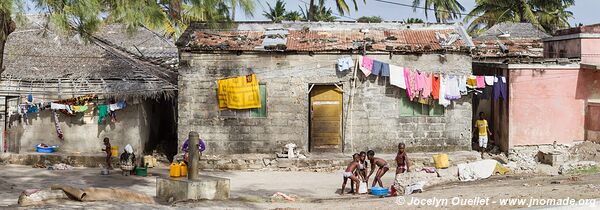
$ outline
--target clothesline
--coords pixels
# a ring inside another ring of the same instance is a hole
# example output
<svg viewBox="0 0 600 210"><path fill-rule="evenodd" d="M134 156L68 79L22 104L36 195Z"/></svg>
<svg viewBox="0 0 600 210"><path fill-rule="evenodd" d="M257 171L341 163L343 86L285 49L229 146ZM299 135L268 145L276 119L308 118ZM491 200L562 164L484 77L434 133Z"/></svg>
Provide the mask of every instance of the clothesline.
<svg viewBox="0 0 600 210"><path fill-rule="evenodd" d="M455 73L432 73L406 67L402 67L365 56L357 56L357 66L354 66L351 57L343 57L338 59L337 66L338 71L345 71L354 67L356 71L360 70L367 78L372 75L383 78L388 77L391 85L405 90L411 101L415 101L424 104L434 104L436 99L438 104L447 107L453 101L459 100L464 96L473 93L482 97L488 97L492 95L497 99L501 98L506 99L506 78L502 76L489 76L459 75ZM476 89L482 89L480 92Z"/></svg>

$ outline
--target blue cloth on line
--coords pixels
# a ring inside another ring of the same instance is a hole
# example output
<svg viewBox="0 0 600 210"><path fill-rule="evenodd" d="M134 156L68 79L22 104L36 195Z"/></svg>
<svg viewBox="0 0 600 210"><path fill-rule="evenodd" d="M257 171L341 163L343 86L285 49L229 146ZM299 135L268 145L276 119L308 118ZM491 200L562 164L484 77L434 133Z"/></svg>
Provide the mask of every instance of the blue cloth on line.
<svg viewBox="0 0 600 210"><path fill-rule="evenodd" d="M381 62L377 60L373 60L373 67L371 73L371 74L379 76L381 74L382 66L382 62Z"/></svg>
<svg viewBox="0 0 600 210"><path fill-rule="evenodd" d="M497 76L497 80L494 84L493 89L493 96L494 100L498 100L501 97L506 100L507 99L506 92L507 85L506 84L504 81L504 77Z"/></svg>
<svg viewBox="0 0 600 210"><path fill-rule="evenodd" d="M374 59L373 64L372 74L377 75L389 77L390 75L390 68L388 63L386 63L379 61L375 60Z"/></svg>
<svg viewBox="0 0 600 210"><path fill-rule="evenodd" d="M354 62L353 62L351 57L344 57L337 60L337 70L339 71L343 71L351 69L353 66L354 68Z"/></svg>

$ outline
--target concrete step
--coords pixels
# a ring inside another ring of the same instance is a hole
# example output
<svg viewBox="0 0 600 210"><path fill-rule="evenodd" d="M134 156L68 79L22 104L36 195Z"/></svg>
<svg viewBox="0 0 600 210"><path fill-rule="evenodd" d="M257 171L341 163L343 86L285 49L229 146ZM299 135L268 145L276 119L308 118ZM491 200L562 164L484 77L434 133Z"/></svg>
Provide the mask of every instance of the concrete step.
<svg viewBox="0 0 600 210"><path fill-rule="evenodd" d="M351 160L351 155L339 154L323 154L307 155L308 157L304 159L297 159L277 158L275 154L235 154L218 156L212 155L206 155L202 156L199 162L199 168L203 170L256 170L265 169L278 170L301 169L315 170L324 169L337 169L346 167ZM50 164L63 163L78 167L98 167L105 164L105 157L101 155L59 154L61 153L28 153L26 154L3 154L0 159L11 164L26 165L32 165L39 163L49 162ZM461 163L471 162L479 159L479 153L472 151L448 152L450 165L454 166ZM414 167L434 166L432 156L437 153L409 153L408 157ZM391 168L395 168L395 154L380 154L375 156L385 159L389 163ZM119 158L113 158L113 167L116 167ZM168 166L168 163L161 163L162 166Z"/></svg>

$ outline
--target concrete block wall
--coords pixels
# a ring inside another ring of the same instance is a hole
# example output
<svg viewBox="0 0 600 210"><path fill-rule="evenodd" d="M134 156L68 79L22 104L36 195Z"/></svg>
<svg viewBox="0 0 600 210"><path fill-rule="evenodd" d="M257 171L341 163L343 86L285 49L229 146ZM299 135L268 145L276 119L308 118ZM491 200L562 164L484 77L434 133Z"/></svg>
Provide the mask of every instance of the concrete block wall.
<svg viewBox="0 0 600 210"><path fill-rule="evenodd" d="M338 72L335 68L335 60L344 56L340 54L294 55L264 54L198 54L183 52L180 59L189 65L179 70L178 133L180 146L185 140L189 131L197 131L208 144L208 153L270 153L281 151L285 144L294 143L304 150L308 150L309 132L309 84L339 83L344 90L343 97L343 147L345 152L373 149L380 152L394 152L398 142L406 142L412 151L436 151L465 150L471 147L471 97L465 97L446 109L444 116L428 116L410 117L400 116L399 97L400 89L390 85L388 80L384 78L365 77L359 72L352 113L352 120L349 119L349 100L351 89L352 71ZM218 108L216 79L256 73L260 83L265 83L267 90L267 118L250 118L247 112L237 111L234 116L220 112ZM379 60L428 72L444 72L458 74L470 74L471 59L469 55L457 54L393 55L382 54L369 56Z"/></svg>
<svg viewBox="0 0 600 210"><path fill-rule="evenodd" d="M119 147L119 153L121 153L127 144L131 144L136 153L141 154L150 137L150 112L149 114L150 105L148 101L140 100L129 101L126 108L116 112L117 122L113 123L108 118L106 123L99 125L97 122L98 118L96 107L91 107L83 117L79 118L65 115L59 112L58 117L64 136L64 141L57 137L52 111L48 109L39 111L39 113L29 114L27 119L17 114L9 115L7 126L7 141L18 146L11 152L20 153L30 153L35 152L35 145L41 143L60 146L58 153L64 154L103 155L103 145L102 141L105 136L111 139L111 145ZM11 106L16 106L16 104L11 104Z"/></svg>

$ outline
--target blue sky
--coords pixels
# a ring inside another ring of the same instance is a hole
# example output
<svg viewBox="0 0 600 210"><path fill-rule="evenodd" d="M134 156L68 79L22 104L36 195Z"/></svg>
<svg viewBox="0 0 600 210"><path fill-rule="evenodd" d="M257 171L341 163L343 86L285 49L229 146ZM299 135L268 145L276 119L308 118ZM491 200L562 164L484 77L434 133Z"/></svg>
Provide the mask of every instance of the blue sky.
<svg viewBox="0 0 600 210"><path fill-rule="evenodd" d="M388 4L371 0L367 0L366 4L363 4L362 0L357 0L359 3L359 11L351 11L351 13L346 15L353 18L357 18L361 16L379 16L386 20L402 20L411 17L425 19L425 15L422 9L418 9L415 13L412 8ZM576 0L576 4L568 9L574 13L574 19L569 20L571 24L574 25L578 23L589 24L600 23L600 14L596 13L600 8L600 0ZM265 2L269 2L272 6L276 0L256 0L262 5L257 5L254 17L247 17L243 14L240 13L236 14L236 20L267 20L261 13L268 8ZM291 10L298 10L299 6L305 7L303 2L307 2L310 0L284 0L286 3L286 9ZM467 10L463 13L468 13L475 5L475 0L458 0ZM387 0L407 4L412 4L412 0ZM335 8L334 0L326 0L329 7ZM431 11L429 17L429 22L436 22ZM340 20L351 20L347 18L340 18ZM350 3L353 0L346 0Z"/></svg>

